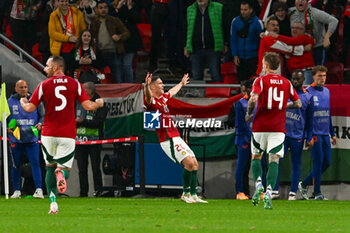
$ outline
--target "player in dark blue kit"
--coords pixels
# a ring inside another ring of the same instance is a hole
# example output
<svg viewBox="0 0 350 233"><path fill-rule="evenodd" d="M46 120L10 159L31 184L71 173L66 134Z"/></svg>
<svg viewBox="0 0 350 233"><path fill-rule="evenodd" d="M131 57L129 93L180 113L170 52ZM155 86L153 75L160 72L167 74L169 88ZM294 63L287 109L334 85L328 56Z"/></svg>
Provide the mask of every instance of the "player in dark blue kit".
<svg viewBox="0 0 350 233"><path fill-rule="evenodd" d="M302 107L299 109L286 109L286 135L284 143L284 153L285 155L289 147L291 151L292 173L291 182L291 188L289 194L288 200L296 200L296 195L298 188L298 183L300 179L301 173L301 162L304 140L306 138L306 148L309 149L313 146L312 134L313 112L313 102L312 95L303 88L302 85L305 79L304 74L302 70L295 70L292 74L291 82L297 93L302 103ZM278 191L279 187L280 169L276 185L274 191ZM281 164L282 160L281 158L279 164Z"/></svg>
<svg viewBox="0 0 350 233"><path fill-rule="evenodd" d="M28 93L28 83L24 80L17 80L15 88L15 93L9 98L8 102L11 114L8 118L9 122L15 121L16 126L13 128L9 127L8 132L9 132L10 146L13 157L12 171L12 180L14 192L11 198L21 198L21 164L23 156L26 155L30 163L32 170L32 174L36 190L32 197L39 198L44 198L42 187L42 177L39 158L39 151L40 149L38 141L38 134L33 133L41 130L44 119L44 109L40 104L37 111L30 113L25 112L20 105L20 98L25 97L29 97L32 95ZM20 138L16 137L14 132L16 127L18 127L20 131Z"/></svg>
<svg viewBox="0 0 350 233"><path fill-rule="evenodd" d="M236 131L235 144L237 147L237 153L238 155L235 178L236 182L235 186L237 195L236 196L236 200L249 200L249 189L246 191L244 187L247 182L247 173L249 173L250 168L251 150L250 146L251 130L251 123L245 122L245 116L247 111L247 107L250 93L252 85L253 80L247 80L241 85L241 89L243 96L234 106L236 114L235 115L235 127Z"/></svg>
<svg viewBox="0 0 350 233"><path fill-rule="evenodd" d="M314 145L311 151L313 162L313 167L311 172L304 180L299 183L299 189L304 199L309 199L307 192L307 186L312 184L314 179L314 190L315 200L327 200L322 194L320 189L321 183L321 174L330 166L331 158L331 148L329 134L332 138L332 144L335 145L337 141L332 124L330 110L330 94L329 89L325 87L327 68L323 66L315 66L312 71L314 82L307 89L313 97L314 104L313 127L313 135Z"/></svg>

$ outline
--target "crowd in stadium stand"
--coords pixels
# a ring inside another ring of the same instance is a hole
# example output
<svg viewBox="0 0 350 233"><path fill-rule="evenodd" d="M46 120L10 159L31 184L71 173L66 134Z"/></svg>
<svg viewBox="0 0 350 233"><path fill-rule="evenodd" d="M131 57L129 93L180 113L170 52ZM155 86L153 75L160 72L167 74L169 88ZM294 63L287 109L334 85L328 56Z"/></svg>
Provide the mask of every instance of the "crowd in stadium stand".
<svg viewBox="0 0 350 233"><path fill-rule="evenodd" d="M215 0L113 0L100 1L90 0L0 0L0 32L4 33L17 44L45 64L49 54L62 55L67 60L69 75L73 77L77 69L81 70L81 64L74 63L77 54L81 55L82 49L77 45L79 36L86 29L90 30L92 43L90 55L96 59L94 68L111 77L110 82L136 82L135 75L139 59L137 51L145 51L148 55L148 71L153 72L158 70L159 58L166 58L166 64L172 73L176 75L187 72L196 80L203 80L203 69L209 68L212 82L236 83L235 79L223 79L221 65L228 62L236 68L238 82L252 78L258 68L259 58L258 51L263 37L268 37L268 50L281 52L281 57L284 61L280 73L289 78L294 69L303 69L307 71L306 83L310 83L311 66L332 63L341 63L347 72L350 65L349 50L350 37L349 33L350 11L349 1L343 0L313 1L301 0L271 0L247 0L241 1ZM275 18L278 30L271 34L260 34L267 31L267 22L271 16ZM292 52L286 51L273 47L281 44L291 46ZM111 41L103 35L104 33L111 34ZM301 46L299 54L293 52ZM309 62L312 55L314 59L314 64ZM297 67L291 67L297 63L303 63ZM99 9L99 3L105 5Z"/></svg>

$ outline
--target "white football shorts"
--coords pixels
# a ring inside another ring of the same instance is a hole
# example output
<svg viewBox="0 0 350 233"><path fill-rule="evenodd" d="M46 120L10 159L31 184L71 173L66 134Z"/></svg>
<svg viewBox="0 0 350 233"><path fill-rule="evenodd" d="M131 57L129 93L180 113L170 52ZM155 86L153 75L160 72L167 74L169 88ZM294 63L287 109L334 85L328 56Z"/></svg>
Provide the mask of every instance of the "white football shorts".
<svg viewBox="0 0 350 233"><path fill-rule="evenodd" d="M284 144L285 134L280 132L253 132L252 135L251 146L251 150L253 155L258 155L265 151L269 154L275 154L279 155L280 158L283 158L284 154Z"/></svg>
<svg viewBox="0 0 350 233"><path fill-rule="evenodd" d="M190 148L183 140L181 137L175 137L160 143L161 147L168 157L176 163L180 164L184 158L185 159L188 156L195 157L194 153Z"/></svg>
<svg viewBox="0 0 350 233"><path fill-rule="evenodd" d="M75 140L71 138L59 137L45 136L41 136L42 148L42 149L44 156L43 156L46 163L47 164L58 164L58 167L66 167L71 168L73 163L75 150Z"/></svg>

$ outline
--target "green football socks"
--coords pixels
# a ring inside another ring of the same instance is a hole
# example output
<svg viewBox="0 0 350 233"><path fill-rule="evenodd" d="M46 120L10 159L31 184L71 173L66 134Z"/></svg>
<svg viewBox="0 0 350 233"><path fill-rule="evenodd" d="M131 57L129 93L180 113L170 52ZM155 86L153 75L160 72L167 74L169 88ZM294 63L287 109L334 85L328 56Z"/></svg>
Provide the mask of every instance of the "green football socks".
<svg viewBox="0 0 350 233"><path fill-rule="evenodd" d="M278 173L278 163L274 162L270 162L269 165L268 171L266 177L266 184L268 187L270 184L273 190L276 184Z"/></svg>
<svg viewBox="0 0 350 233"><path fill-rule="evenodd" d="M47 194L48 194L50 198L50 202L55 202L56 200L57 191L55 170L57 168L53 167L46 167L46 171L45 182L47 190ZM50 197L54 196L53 197L53 198Z"/></svg>
<svg viewBox="0 0 350 233"><path fill-rule="evenodd" d="M183 192L186 194L190 192L190 189L192 172L189 171L185 169L183 171Z"/></svg>
<svg viewBox="0 0 350 233"><path fill-rule="evenodd" d="M193 170L191 173L191 177L190 192L191 195L197 195L197 176L198 170Z"/></svg>
<svg viewBox="0 0 350 233"><path fill-rule="evenodd" d="M262 171L261 160L259 159L253 159L251 163L252 173L254 182L256 182L258 178L258 177L262 177Z"/></svg>

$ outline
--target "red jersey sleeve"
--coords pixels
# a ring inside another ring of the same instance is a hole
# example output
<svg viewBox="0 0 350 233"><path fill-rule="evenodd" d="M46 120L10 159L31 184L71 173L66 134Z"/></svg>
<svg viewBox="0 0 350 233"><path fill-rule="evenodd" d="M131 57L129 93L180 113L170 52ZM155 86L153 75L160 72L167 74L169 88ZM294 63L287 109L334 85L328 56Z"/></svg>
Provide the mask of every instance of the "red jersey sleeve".
<svg viewBox="0 0 350 233"><path fill-rule="evenodd" d="M262 83L261 77L258 77L254 82L252 88L251 93L255 93L259 95L260 95L261 91L262 93L262 88L261 81Z"/></svg>
<svg viewBox="0 0 350 233"><path fill-rule="evenodd" d="M290 84L290 89L291 87L290 94L290 98L292 102L293 100L293 102L299 99L299 97L297 93L291 83Z"/></svg>
<svg viewBox="0 0 350 233"><path fill-rule="evenodd" d="M77 89L78 93L77 97L79 102L81 103L87 100L90 100L90 98L87 94L83 87L82 88L82 84L76 80L76 81L78 85Z"/></svg>
<svg viewBox="0 0 350 233"><path fill-rule="evenodd" d="M41 82L37 88L36 88L29 101L29 102L35 104L33 105L37 106L41 103L43 96L43 90L42 85L43 87L43 82Z"/></svg>
<svg viewBox="0 0 350 233"><path fill-rule="evenodd" d="M277 39L289 45L301 45L314 44L314 39L306 34L303 35L295 37L289 37L281 35L278 35Z"/></svg>

